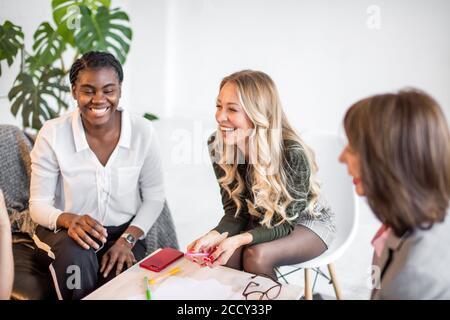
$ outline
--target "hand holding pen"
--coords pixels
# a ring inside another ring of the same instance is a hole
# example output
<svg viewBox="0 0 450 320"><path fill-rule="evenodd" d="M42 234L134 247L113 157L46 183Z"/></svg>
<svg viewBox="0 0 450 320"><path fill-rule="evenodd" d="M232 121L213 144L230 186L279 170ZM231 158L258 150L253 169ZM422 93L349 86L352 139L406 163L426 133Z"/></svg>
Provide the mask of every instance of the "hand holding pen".
<svg viewBox="0 0 450 320"><path fill-rule="evenodd" d="M204 262L200 264L201 266L210 264L214 261L211 258L211 253L208 253L198 252L189 251L185 253L185 257L194 262L198 263L198 261L202 262Z"/></svg>
<svg viewBox="0 0 450 320"><path fill-rule="evenodd" d="M188 245L187 250L186 258L201 265L212 261L208 261L208 257L221 242L228 237L228 231L221 234L217 230L212 230L203 236L194 241Z"/></svg>

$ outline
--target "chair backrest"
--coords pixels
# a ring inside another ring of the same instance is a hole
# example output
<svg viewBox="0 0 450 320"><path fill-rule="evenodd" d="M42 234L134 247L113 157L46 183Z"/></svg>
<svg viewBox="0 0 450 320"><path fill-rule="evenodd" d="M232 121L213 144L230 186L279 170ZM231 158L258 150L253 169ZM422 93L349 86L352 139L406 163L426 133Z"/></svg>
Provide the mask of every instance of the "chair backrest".
<svg viewBox="0 0 450 320"><path fill-rule="evenodd" d="M335 238L330 247L325 254L319 257L324 265L338 259L347 248L353 239L355 235L358 223L358 211L357 198L351 178L347 172L346 166L338 162L338 158L344 146L342 139L337 134L326 132L308 132L301 135L305 142L314 152L317 164L319 168L318 175L318 179L321 184L322 194L335 214L336 234ZM323 261L325 259L330 261Z"/></svg>

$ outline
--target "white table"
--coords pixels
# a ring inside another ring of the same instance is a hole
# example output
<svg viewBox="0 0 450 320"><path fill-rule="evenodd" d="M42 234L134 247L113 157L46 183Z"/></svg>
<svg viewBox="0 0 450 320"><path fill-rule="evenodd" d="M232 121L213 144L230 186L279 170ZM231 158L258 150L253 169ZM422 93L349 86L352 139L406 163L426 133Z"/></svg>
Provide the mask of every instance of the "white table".
<svg viewBox="0 0 450 320"><path fill-rule="evenodd" d="M202 267L188 260L183 257L158 273L140 267L138 263L84 298L86 300L145 300L144 276L151 278L159 275L164 274L169 270L177 266L181 267L181 272L164 280L157 284L150 286L152 294L152 300L162 300L166 299L179 300L200 300L204 299L213 300L234 300L245 299L242 295L243 290L251 279L252 274L220 266L214 268ZM283 284L278 300L299 300L303 293L303 289L294 285ZM270 279L266 279L261 277L256 277L253 281L260 283L263 290L267 289L274 284Z"/></svg>

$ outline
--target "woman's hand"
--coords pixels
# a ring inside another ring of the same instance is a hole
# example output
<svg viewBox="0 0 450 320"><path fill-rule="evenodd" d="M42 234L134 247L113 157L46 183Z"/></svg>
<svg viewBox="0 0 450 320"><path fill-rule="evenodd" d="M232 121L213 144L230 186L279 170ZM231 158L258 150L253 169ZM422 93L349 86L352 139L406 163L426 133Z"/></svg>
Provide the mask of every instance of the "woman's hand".
<svg viewBox="0 0 450 320"><path fill-rule="evenodd" d="M93 237L97 239L103 243L105 243L107 239L107 230L99 222L88 215L79 215L71 213L63 213L58 217L57 224L60 227L66 228L68 231L68 235L78 243L82 247L87 250L92 247L96 250L100 248L97 242L96 242L91 238Z"/></svg>
<svg viewBox="0 0 450 320"><path fill-rule="evenodd" d="M217 230L212 230L203 236L195 240L187 246L187 251L197 252L202 253L211 253L217 245L227 238L229 232L225 232L221 234ZM188 259L199 264L203 264L204 262L203 258L193 257L187 256Z"/></svg>
<svg viewBox="0 0 450 320"><path fill-rule="evenodd" d="M116 242L102 257L100 272L104 274L102 275L106 278L117 262L116 271L116 276L122 272L125 264L128 269L132 266L137 262L132 251L132 245L128 243L125 239L121 237Z"/></svg>
<svg viewBox="0 0 450 320"><path fill-rule="evenodd" d="M10 231L10 226L9 215L8 215L4 199L2 191L0 189L0 228L3 229Z"/></svg>
<svg viewBox="0 0 450 320"><path fill-rule="evenodd" d="M237 249L242 246L251 243L253 239L252 235L249 233L243 233L223 240L215 249L212 253L210 257L212 263L211 267L215 267L219 265L225 265L236 250Z"/></svg>
<svg viewBox="0 0 450 320"><path fill-rule="evenodd" d="M14 275L14 267L11 236L11 231L9 218L7 210L5 204L2 191L0 189L0 280L0 300L6 299L10 299L10 297L13 285Z"/></svg>

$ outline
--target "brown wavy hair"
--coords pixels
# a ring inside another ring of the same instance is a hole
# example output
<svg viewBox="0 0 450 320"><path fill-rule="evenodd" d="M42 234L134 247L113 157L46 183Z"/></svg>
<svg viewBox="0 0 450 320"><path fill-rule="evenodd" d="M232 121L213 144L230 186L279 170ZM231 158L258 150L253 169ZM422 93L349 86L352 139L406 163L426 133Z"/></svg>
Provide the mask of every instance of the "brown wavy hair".
<svg viewBox="0 0 450 320"><path fill-rule="evenodd" d="M380 221L392 228L395 234L400 237L407 231L411 231L416 228L424 229L431 228L433 224L444 220L450 199L450 134L444 114L436 101L424 92L414 89L407 89L394 94L376 95L359 101L350 107L344 118L344 127L350 146L360 158L361 182L370 207Z"/></svg>

